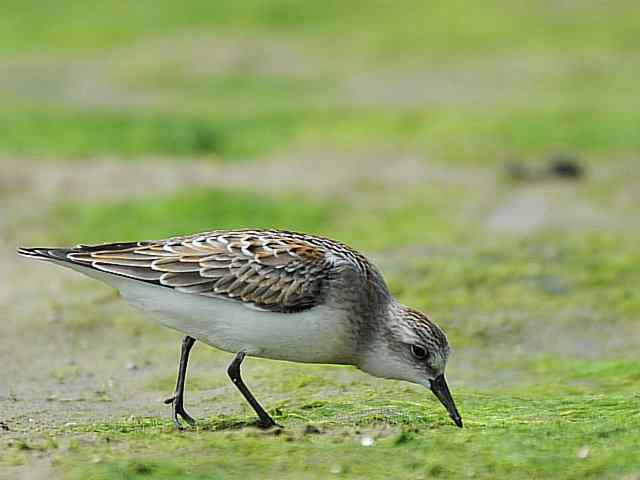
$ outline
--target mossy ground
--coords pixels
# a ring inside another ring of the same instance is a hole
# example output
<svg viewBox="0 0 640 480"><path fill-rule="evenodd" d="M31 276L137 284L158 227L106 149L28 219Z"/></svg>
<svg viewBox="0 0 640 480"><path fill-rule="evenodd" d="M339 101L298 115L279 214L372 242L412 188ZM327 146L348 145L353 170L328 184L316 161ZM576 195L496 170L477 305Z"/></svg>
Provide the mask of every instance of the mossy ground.
<svg viewBox="0 0 640 480"><path fill-rule="evenodd" d="M0 361L0 475L75 479L166 478L637 478L640 474L640 292L640 194L638 56L632 1L542 4L536 2L430 3L405 1L389 9L383 2L304 4L293 2L187 2L180 6L104 1L99 7L69 0L53 12L34 2L12 2L0 19L0 59L4 72L0 94L0 240L2 247ZM12 251L15 244L59 244L149 238L226 227L278 227L322 234L347 242L375 259L399 300L429 313L447 332L454 351L446 374L466 424L455 429L439 404L425 388L370 377L354 369L248 359L245 380L284 429L264 432L224 374L230 355L196 344L189 372L186 407L200 421L196 429L175 430L161 401L173 388L180 335L148 322L124 305L110 289L55 267L18 260ZM577 157L586 174L580 179L513 180L502 167L512 161L540 169L554 152ZM207 182L182 174L194 165L206 174Z"/></svg>

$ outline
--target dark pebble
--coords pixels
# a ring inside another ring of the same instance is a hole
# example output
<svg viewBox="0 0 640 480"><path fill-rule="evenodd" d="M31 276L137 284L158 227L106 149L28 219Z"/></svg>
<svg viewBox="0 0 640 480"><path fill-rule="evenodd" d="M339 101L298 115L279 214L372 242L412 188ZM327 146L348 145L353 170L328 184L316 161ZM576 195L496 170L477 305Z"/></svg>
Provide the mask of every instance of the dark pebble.
<svg viewBox="0 0 640 480"><path fill-rule="evenodd" d="M580 163L578 158L574 156L565 154L555 154L549 159L548 168L548 174L552 176L570 179L581 179L584 175L584 170Z"/></svg>

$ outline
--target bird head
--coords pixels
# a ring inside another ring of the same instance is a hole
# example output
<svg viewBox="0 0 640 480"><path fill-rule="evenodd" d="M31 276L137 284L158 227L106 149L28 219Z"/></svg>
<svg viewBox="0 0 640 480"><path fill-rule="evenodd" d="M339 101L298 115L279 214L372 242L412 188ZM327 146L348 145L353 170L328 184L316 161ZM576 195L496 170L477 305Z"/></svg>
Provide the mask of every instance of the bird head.
<svg viewBox="0 0 640 480"><path fill-rule="evenodd" d="M457 426L462 427L462 420L449 390L444 374L450 350L446 336L443 331L424 314L407 306L394 303L389 305L389 309L360 355L359 368L368 373L378 377L408 381L429 388L444 406Z"/></svg>

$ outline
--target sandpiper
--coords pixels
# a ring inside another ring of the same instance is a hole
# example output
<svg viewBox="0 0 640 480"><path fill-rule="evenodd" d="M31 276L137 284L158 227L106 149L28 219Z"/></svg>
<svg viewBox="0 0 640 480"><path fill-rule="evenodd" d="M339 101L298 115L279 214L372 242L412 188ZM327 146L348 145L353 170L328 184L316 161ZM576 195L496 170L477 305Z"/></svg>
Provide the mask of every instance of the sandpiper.
<svg viewBox="0 0 640 480"><path fill-rule="evenodd" d="M277 425L251 393L241 378L240 367L246 356L260 357L298 362L353 365L374 376L408 381L428 387L446 408L457 427L464 425L445 380L444 372L450 350L446 336L425 314L397 302L391 294L380 272L365 256L344 244L323 237L281 230L220 230L162 240L75 246L71 248L19 248L18 253L24 256L51 261L78 271L117 288L128 302L161 324L184 333L175 394L164 403L171 404L173 422L181 428L181 419L192 425L196 422L184 409L184 389L189 352L197 340L235 355L227 370L232 381L259 417L259 426L266 428Z"/></svg>

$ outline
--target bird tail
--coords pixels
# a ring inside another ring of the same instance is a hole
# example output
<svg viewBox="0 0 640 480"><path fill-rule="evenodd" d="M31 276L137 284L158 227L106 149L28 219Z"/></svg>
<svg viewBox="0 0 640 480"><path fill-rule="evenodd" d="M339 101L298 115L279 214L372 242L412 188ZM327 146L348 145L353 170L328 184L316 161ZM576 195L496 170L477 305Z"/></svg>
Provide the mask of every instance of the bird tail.
<svg viewBox="0 0 640 480"><path fill-rule="evenodd" d="M42 260L57 261L69 261L67 255L73 251L73 249L65 248L31 247L33 248L22 247L18 247L17 252L19 255L30 258L34 258Z"/></svg>

